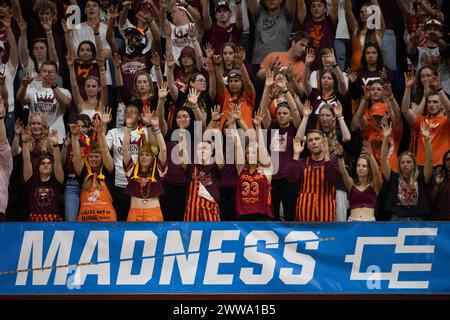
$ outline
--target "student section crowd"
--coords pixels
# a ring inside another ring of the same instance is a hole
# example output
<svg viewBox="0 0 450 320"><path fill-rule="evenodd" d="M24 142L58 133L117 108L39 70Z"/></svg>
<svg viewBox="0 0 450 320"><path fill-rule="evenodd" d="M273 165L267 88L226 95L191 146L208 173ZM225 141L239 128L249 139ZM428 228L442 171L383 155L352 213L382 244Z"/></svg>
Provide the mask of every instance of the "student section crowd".
<svg viewBox="0 0 450 320"><path fill-rule="evenodd" d="M0 212L0 221L68 221L298 221L303 222L448 220L450 216L450 146L449 1L417 0L140 0L130 1L86 0L0 0Z"/></svg>

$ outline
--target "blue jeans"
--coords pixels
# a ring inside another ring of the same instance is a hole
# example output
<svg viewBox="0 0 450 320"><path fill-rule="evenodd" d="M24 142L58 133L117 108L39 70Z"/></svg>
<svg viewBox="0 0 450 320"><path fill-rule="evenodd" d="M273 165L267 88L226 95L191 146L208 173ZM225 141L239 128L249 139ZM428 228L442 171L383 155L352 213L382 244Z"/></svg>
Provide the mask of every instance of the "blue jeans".
<svg viewBox="0 0 450 320"><path fill-rule="evenodd" d="M72 222L76 222L80 204L80 186L79 181L75 178L68 178L66 184L64 196L65 208L65 221Z"/></svg>
<svg viewBox="0 0 450 320"><path fill-rule="evenodd" d="M347 43L351 40L345 39L335 39L334 42L334 46L336 58L340 69L343 71L345 71L347 56Z"/></svg>
<svg viewBox="0 0 450 320"><path fill-rule="evenodd" d="M401 216L396 214L392 214L390 221L397 221L414 222L425 221L425 216L407 217Z"/></svg>
<svg viewBox="0 0 450 320"><path fill-rule="evenodd" d="M390 29L386 29L384 33L384 37L382 43L382 52L384 64L387 68L393 71L397 70L396 59L396 37L394 31Z"/></svg>

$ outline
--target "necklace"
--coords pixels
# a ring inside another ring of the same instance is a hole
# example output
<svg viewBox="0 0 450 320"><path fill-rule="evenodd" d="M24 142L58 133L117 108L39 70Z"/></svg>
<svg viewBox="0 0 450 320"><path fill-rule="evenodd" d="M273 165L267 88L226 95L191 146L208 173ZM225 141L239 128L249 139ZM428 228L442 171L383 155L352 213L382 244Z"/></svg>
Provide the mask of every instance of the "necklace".
<svg viewBox="0 0 450 320"><path fill-rule="evenodd" d="M145 205L148 201L148 200L150 192L150 188L151 184L149 183L147 178L142 179L142 177L139 183L140 189L140 193L142 201ZM146 195L144 192L143 188L143 184L146 185Z"/></svg>

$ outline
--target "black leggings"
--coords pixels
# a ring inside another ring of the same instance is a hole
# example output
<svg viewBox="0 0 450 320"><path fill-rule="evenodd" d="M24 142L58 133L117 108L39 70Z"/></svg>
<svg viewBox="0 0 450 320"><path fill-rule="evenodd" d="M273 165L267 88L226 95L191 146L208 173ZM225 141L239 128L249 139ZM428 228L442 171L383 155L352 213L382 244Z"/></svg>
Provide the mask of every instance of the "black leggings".
<svg viewBox="0 0 450 320"><path fill-rule="evenodd" d="M163 182L164 194L160 196L160 200L161 208L163 215L164 221L183 221L184 216L184 212L187 199L187 195L188 185L175 185Z"/></svg>
<svg viewBox="0 0 450 320"><path fill-rule="evenodd" d="M283 206L283 213L284 221L294 221L296 213L296 203L298 195L299 189L299 185L297 181L292 183L288 182L287 178L280 179L273 179L271 184L272 188L271 194L275 220L280 221L280 202Z"/></svg>
<svg viewBox="0 0 450 320"><path fill-rule="evenodd" d="M220 195L219 205L221 221L235 221L236 219L236 205L235 201L236 195L236 188L221 188L219 189Z"/></svg>

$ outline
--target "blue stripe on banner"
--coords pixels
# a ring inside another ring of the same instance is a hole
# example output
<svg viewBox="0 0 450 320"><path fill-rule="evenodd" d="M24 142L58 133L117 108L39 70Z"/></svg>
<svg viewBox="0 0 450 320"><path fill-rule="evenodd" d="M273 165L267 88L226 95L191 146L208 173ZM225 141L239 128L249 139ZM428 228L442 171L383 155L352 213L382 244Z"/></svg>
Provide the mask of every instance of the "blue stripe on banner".
<svg viewBox="0 0 450 320"><path fill-rule="evenodd" d="M449 260L450 256L450 223L318 223L314 224L247 222L222 222L218 223L0 223L0 295L28 294L120 294L165 293L174 294L195 293L263 294L267 293L296 294L450 294Z"/></svg>

